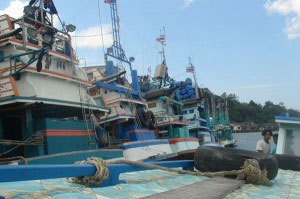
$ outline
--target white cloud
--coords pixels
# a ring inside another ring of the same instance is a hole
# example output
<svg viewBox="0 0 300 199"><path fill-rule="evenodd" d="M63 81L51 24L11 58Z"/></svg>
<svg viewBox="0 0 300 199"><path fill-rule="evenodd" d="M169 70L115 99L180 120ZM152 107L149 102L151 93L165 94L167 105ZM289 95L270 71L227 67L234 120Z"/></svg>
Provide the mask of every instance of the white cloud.
<svg viewBox="0 0 300 199"><path fill-rule="evenodd" d="M24 7L28 5L29 3L29 1L19 0L13 0L9 3L8 7L4 8L5 9L0 10L0 15L6 14L10 16L11 17L18 18L22 16L23 15L23 11ZM54 14L53 21L54 19L53 23L56 28L59 23L59 20L57 16L55 15Z"/></svg>
<svg viewBox="0 0 300 199"><path fill-rule="evenodd" d="M277 13L286 17L286 25L284 29L284 31L287 35L288 39L295 39L300 37L300 0L268 0L265 4L265 8L269 14Z"/></svg>
<svg viewBox="0 0 300 199"><path fill-rule="evenodd" d="M72 35L73 36L72 39L74 44L79 48L95 48L102 47L101 26L94 26L87 29L77 32L76 31L76 37L74 32ZM103 42L104 46L111 46L113 42L113 40L111 32L111 26L107 24L103 25L102 26L103 38Z"/></svg>
<svg viewBox="0 0 300 199"><path fill-rule="evenodd" d="M9 3L8 7L7 7L2 10L0 10L0 15L7 14L12 17L17 18L21 17L23 14L23 10L24 6L28 5L28 1L17 0L13 0Z"/></svg>
<svg viewBox="0 0 300 199"><path fill-rule="evenodd" d="M195 0L183 0L183 5L184 3L183 7L186 8L190 6L191 4L195 2Z"/></svg>

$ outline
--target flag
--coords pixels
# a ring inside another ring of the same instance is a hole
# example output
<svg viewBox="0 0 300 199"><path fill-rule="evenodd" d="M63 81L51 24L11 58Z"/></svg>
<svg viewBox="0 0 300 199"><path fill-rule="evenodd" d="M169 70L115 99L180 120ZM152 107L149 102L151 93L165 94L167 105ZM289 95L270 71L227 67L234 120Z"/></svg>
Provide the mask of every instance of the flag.
<svg viewBox="0 0 300 199"><path fill-rule="evenodd" d="M116 0L104 0L105 3L108 4L112 3L116 3Z"/></svg>
<svg viewBox="0 0 300 199"><path fill-rule="evenodd" d="M190 72L193 73L194 71L194 66L192 65L186 67L186 72Z"/></svg>
<svg viewBox="0 0 300 199"><path fill-rule="evenodd" d="M49 13L52 14L58 14L57 10L52 0L46 0L44 3L44 7L45 9L49 9Z"/></svg>
<svg viewBox="0 0 300 199"><path fill-rule="evenodd" d="M165 35L161 35L155 40L158 42L163 43L167 40L165 40Z"/></svg>

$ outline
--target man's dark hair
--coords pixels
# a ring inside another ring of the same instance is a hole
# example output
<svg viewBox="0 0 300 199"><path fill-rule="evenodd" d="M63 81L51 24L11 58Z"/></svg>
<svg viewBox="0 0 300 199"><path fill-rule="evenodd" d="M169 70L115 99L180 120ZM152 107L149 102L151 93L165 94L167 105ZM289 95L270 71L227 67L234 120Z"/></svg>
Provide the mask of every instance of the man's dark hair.
<svg viewBox="0 0 300 199"><path fill-rule="evenodd" d="M273 138L278 138L278 133L274 133L276 134L273 134Z"/></svg>
<svg viewBox="0 0 300 199"><path fill-rule="evenodd" d="M270 129L266 129L262 131L262 136L266 136L265 135L268 131L272 137L273 135L273 134L271 130Z"/></svg>

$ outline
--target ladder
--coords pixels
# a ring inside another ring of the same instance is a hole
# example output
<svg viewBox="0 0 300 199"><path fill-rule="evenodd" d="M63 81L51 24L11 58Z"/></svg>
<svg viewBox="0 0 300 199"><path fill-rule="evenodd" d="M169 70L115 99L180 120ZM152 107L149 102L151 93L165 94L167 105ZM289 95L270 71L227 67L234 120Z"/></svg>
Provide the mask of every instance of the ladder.
<svg viewBox="0 0 300 199"><path fill-rule="evenodd" d="M142 125L139 117L137 113L137 109L135 103L133 102L129 102L130 106L130 110L131 108L132 112L135 112L134 122L135 124L136 125L140 128L142 128ZM128 88L126 95L127 96L129 100L134 100L132 94L130 90Z"/></svg>
<svg viewBox="0 0 300 199"><path fill-rule="evenodd" d="M86 93L82 93L82 89L88 92L88 89L79 81L79 92L81 109L84 123L85 123L86 132L87 140L89 147L91 150L91 145L96 145L96 140L98 140L97 134L96 131L96 127L92 117L93 117L93 112L91 108L92 105L91 104L90 99L85 100ZM91 135L88 121L90 121L91 126L93 131L94 131L94 139L91 138ZM88 105L88 107L85 106Z"/></svg>

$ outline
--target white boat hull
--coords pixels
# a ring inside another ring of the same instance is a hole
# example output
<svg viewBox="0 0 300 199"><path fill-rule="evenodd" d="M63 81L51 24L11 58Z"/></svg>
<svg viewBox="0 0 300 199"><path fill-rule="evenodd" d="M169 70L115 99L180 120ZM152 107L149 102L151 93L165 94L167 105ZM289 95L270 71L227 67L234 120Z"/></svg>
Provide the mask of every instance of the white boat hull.
<svg viewBox="0 0 300 199"><path fill-rule="evenodd" d="M150 157L169 154L173 153L168 142L168 140L146 140L144 141L139 141L129 142L122 145L121 147L124 151L124 158L130 160L142 160L146 159Z"/></svg>

